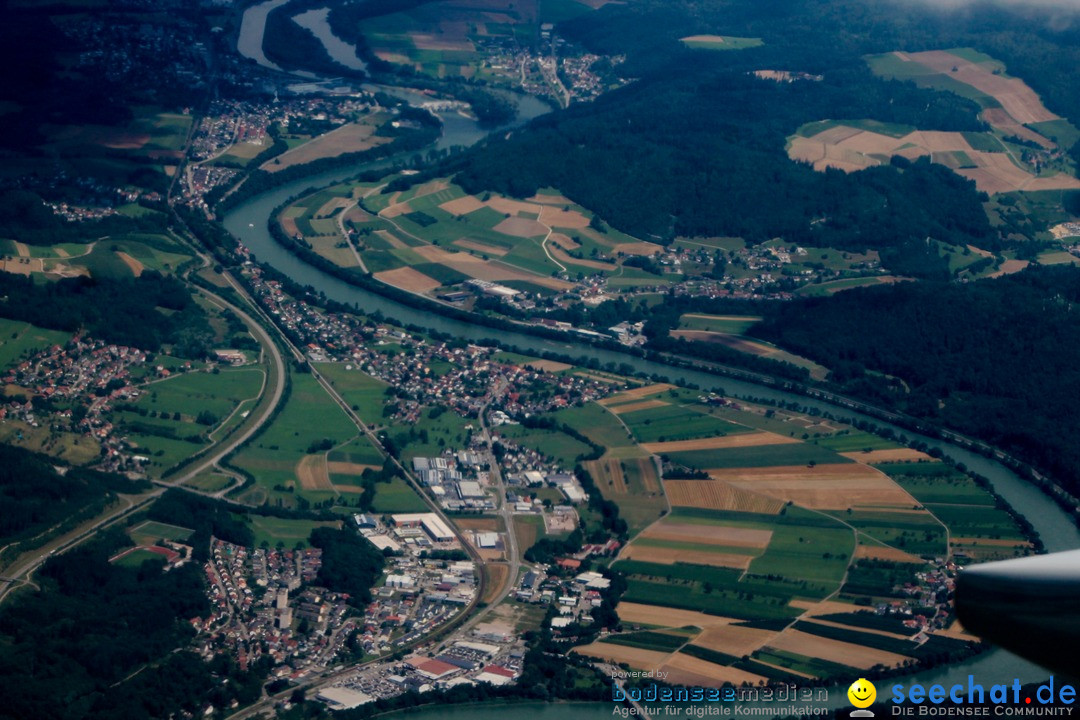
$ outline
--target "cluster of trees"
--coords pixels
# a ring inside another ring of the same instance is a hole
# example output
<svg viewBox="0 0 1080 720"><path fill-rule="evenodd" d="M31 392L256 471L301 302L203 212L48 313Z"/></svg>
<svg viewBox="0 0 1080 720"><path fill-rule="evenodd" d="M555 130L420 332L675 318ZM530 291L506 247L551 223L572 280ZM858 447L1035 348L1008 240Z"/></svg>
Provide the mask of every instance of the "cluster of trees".
<svg viewBox="0 0 1080 720"><path fill-rule="evenodd" d="M63 474L57 471L54 459L21 448L0 444L0 505L4 510L0 515L0 545L28 538L74 517L89 517L103 510L106 502L118 492L137 492L147 486L145 482L133 481L121 475L100 472L76 467L66 468Z"/></svg>
<svg viewBox="0 0 1080 720"><path fill-rule="evenodd" d="M474 86L466 86L460 89L455 90L455 95L460 99L470 104L481 125L485 127L495 127L511 122L517 115L517 107L512 101L500 94Z"/></svg>
<svg viewBox="0 0 1080 720"><path fill-rule="evenodd" d="M750 332L804 354L833 369L830 379L846 393L895 407L914 416L938 422L1010 451L1059 479L1074 493L1080 492L1080 446L1076 442L1080 421L1073 403L1080 389L1080 319L1075 311L1080 299L1080 270L1070 267L1035 268L1010 276L960 285L941 282L908 283L849 291L827 298L798 300L774 312Z"/></svg>
<svg viewBox="0 0 1080 720"><path fill-rule="evenodd" d="M205 559L208 555L211 536L237 545L254 546L254 534L247 522L245 515L236 515L226 503L176 489L170 489L150 507L148 514L150 519L195 530L188 542L193 547L196 558Z"/></svg>
<svg viewBox="0 0 1080 720"><path fill-rule="evenodd" d="M111 529L86 545L50 559L37 575L40 589L13 597L0 612L0 690L4 697L0 718L50 717L62 720L79 718L156 717L200 714L207 701L224 708L234 700L247 704L257 699L273 661L261 660L243 673L233 660L222 655L208 663L190 651L172 652L193 635L187 620L210 612L198 563L191 563L164 574L159 560L147 560L139 569L110 564L107 558L132 543L121 530Z"/></svg>
<svg viewBox="0 0 1080 720"><path fill-rule="evenodd" d="M196 358L205 356L214 336L205 311L194 301L184 283L173 276L164 276L155 271L146 271L136 279L116 279L69 278L46 284L37 284L31 278L8 273L0 273L0 316L29 322L40 327L69 331L84 330L94 338L155 352L165 344L171 345L174 353L185 357Z"/></svg>
<svg viewBox="0 0 1080 720"><path fill-rule="evenodd" d="M321 526L313 531L310 538L311 545L322 550L322 564L316 581L334 592L349 593L351 602L359 607L371 602L371 588L380 575L385 562L383 554L372 543L352 530L342 530Z"/></svg>
<svg viewBox="0 0 1080 720"><path fill-rule="evenodd" d="M13 238L30 245L52 245L63 242L88 242L107 236L136 232L143 233L159 232L163 230L164 216L159 213L151 213L138 217L114 215L99 219L72 223L61 219L44 202L43 198L35 192L18 189L0 190L0 237Z"/></svg>

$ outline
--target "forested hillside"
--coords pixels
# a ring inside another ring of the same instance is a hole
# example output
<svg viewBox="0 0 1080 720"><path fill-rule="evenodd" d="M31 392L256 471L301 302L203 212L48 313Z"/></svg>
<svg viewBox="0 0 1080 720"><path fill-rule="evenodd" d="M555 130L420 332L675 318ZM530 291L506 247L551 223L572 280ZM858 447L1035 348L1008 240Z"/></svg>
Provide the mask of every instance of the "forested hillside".
<svg viewBox="0 0 1080 720"><path fill-rule="evenodd" d="M806 299L785 305L752 332L823 363L834 370L831 379L852 394L894 406L915 416L935 420L1013 452L1068 483L1073 492L1080 492L1080 415L1074 406L1080 391L1080 270L1069 267L1031 269L1013 276L962 285L936 282L910 283L847 291L828 298ZM904 382L891 382L867 371L891 374Z"/></svg>
<svg viewBox="0 0 1080 720"><path fill-rule="evenodd" d="M946 278L947 264L924 242L927 237L958 246L970 244L996 252L1017 239L1000 236L987 222L975 185L940 166L902 161L848 175L834 170L821 174L788 159L784 143L802 124L823 119L865 118L928 130L971 131L985 129L973 100L872 76L864 58L868 53L973 45L1002 59L1043 94L1048 105L1060 113L1080 118L1080 82L1073 73L1055 73L1059 60L1043 65L1039 59L1060 51L1062 58L1080 52L1068 33L1050 30L1043 15L1014 16L1003 10L939 12L921 4L845 2L649 2L609 6L560 26L560 31L596 52L628 56L619 72L637 81L590 104L538 119L530 127L477 148L451 166L468 192L497 191L523 197L544 186L555 186L620 230L662 243L680 235L740 236L753 243L777 237L799 244L856 250L879 249L885 266L896 273L927 278ZM688 49L677 39L698 32L763 38L764 46L725 52ZM758 69L795 70L822 76L820 82L774 83L751 76Z"/></svg>

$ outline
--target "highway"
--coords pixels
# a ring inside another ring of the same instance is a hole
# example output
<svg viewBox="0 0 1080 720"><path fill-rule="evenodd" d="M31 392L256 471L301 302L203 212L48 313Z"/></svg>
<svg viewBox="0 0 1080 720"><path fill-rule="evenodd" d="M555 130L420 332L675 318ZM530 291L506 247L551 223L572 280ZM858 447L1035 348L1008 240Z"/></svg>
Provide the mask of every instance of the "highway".
<svg viewBox="0 0 1080 720"><path fill-rule="evenodd" d="M251 437L270 419L284 392L286 368L280 351L266 330L245 311L212 292L199 288L199 292L219 306L228 308L242 320L259 343L265 356L269 357L269 370L264 389L270 388L270 401L260 397L258 413L246 421L246 427L213 447L172 480L156 482L157 487L149 492L135 496L119 496L121 507L113 508L106 514L55 539L29 554L20 557L10 566L4 569L0 582L0 604L14 588L28 581L33 574L50 556L65 552L80 544L101 530L146 507L169 488L180 486L209 469ZM225 275L230 284L236 282L231 276ZM207 264L208 259L200 255Z"/></svg>

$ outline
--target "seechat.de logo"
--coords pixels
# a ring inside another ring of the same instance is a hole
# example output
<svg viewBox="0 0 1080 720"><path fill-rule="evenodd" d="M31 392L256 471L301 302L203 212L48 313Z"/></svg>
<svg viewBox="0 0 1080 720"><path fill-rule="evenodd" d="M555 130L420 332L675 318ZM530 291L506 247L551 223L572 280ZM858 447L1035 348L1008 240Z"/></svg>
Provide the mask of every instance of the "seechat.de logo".
<svg viewBox="0 0 1080 720"><path fill-rule="evenodd" d="M849 700L853 706L859 709L850 713L851 717L874 717L874 713L865 709L874 703L876 699L876 688L872 683L864 678L858 678L848 689L847 695Z"/></svg>

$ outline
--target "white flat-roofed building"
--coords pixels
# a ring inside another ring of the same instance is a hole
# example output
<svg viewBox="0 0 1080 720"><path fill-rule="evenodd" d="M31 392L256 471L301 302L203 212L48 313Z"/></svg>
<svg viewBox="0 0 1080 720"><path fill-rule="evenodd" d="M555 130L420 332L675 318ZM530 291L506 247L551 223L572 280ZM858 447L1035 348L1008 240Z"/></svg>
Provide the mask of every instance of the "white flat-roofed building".
<svg viewBox="0 0 1080 720"><path fill-rule="evenodd" d="M482 643L469 641L459 641L454 643L454 646L457 647L477 651L489 655L495 655L501 648L496 645Z"/></svg>
<svg viewBox="0 0 1080 720"><path fill-rule="evenodd" d="M476 534L477 545L481 548L488 549L498 547L499 539L498 533L492 532L482 532Z"/></svg>
<svg viewBox="0 0 1080 720"><path fill-rule="evenodd" d="M454 539L454 532L435 513L412 513L410 514L397 514L392 516L395 526L407 528L420 526L435 542L447 542Z"/></svg>
<svg viewBox="0 0 1080 720"><path fill-rule="evenodd" d="M462 481L458 483L459 494L462 499L471 498L481 498L485 496L485 494L479 483L475 481Z"/></svg>
<svg viewBox="0 0 1080 720"><path fill-rule="evenodd" d="M322 690L316 695L317 699L326 703L331 710L343 710L352 709L372 701L373 698L365 693L345 687L330 687Z"/></svg>
<svg viewBox="0 0 1080 720"><path fill-rule="evenodd" d="M372 535L367 537L367 539L380 550L390 550L393 552L398 552L401 548L399 544L389 537L385 535Z"/></svg>
<svg viewBox="0 0 1080 720"><path fill-rule="evenodd" d="M570 503L580 503L587 500L587 496L581 487L574 485L566 485L559 488Z"/></svg>

